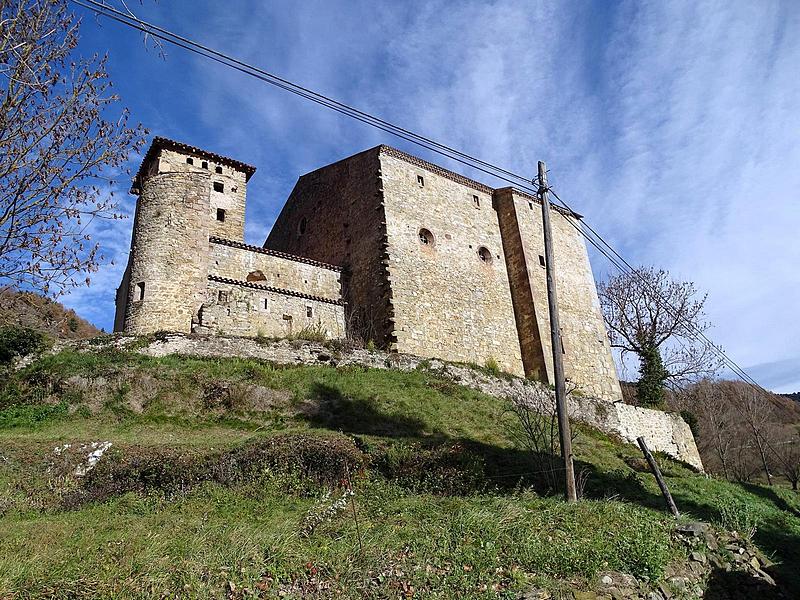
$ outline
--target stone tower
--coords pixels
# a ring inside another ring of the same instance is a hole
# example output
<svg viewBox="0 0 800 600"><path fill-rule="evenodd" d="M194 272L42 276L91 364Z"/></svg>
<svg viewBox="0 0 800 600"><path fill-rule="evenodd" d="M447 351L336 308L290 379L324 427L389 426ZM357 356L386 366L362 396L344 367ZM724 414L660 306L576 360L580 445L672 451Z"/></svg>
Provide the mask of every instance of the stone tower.
<svg viewBox="0 0 800 600"><path fill-rule="evenodd" d="M263 246L267 248L343 265L343 294L349 308L348 327L351 332L391 350L459 362L496 363L505 371L550 383L553 379L542 241L541 206L538 199L511 188L495 189L389 146L379 146L301 176ZM611 400L622 398L600 310L588 257L580 229L580 216L554 208L553 227L566 378L584 393Z"/></svg>
<svg viewBox="0 0 800 600"><path fill-rule="evenodd" d="M246 191L246 186L255 169L249 165L187 145L158 137L153 142L134 180L131 192L138 196L128 263L120 286L117 291L115 331L142 334L162 330L190 332L195 311L201 305L206 290L209 270L209 238L222 238L243 243Z"/></svg>

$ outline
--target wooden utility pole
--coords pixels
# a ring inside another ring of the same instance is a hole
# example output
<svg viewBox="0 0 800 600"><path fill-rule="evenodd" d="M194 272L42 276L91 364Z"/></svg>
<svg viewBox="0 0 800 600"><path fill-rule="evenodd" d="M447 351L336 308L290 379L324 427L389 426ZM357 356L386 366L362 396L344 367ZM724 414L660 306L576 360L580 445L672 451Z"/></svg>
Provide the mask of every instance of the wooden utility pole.
<svg viewBox="0 0 800 600"><path fill-rule="evenodd" d="M654 458L649 450L643 437L638 437L637 441L654 475L664 497L669 509L676 518L680 518L680 514L657 464Z"/></svg>
<svg viewBox="0 0 800 600"><path fill-rule="evenodd" d="M558 426L559 426L560 448L564 463L565 479L565 495L568 502L577 502L573 460L571 432L568 415L561 340L559 321L550 218L550 210L545 163L539 160L538 167L539 194L542 204L542 214L544 237L546 276L551 335L551 340Z"/></svg>

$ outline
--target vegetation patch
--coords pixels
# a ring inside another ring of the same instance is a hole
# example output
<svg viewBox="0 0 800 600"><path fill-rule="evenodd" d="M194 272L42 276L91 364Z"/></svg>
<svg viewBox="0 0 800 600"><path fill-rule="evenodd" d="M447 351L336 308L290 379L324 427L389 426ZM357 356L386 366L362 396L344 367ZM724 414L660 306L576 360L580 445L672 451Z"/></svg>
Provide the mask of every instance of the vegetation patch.
<svg viewBox="0 0 800 600"><path fill-rule="evenodd" d="M293 475L317 485L330 486L341 486L364 467L364 457L349 438L338 435L314 435L295 433L287 433L256 439L233 449L210 452L177 448L130 446L111 450L105 458L81 480L79 488L64 499L66 508L75 508L91 501L100 501L129 492L159 492L169 496L187 491L204 482L213 482L228 486L253 482L276 475Z"/></svg>

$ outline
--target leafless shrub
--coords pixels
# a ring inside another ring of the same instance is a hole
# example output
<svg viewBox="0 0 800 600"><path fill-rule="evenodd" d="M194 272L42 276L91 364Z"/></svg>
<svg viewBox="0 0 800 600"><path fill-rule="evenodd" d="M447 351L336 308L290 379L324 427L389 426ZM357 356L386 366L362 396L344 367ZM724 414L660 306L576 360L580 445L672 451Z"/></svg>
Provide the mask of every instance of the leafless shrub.
<svg viewBox="0 0 800 600"><path fill-rule="evenodd" d="M551 490L556 490L562 487L564 467L560 447L560 439L554 394L543 392L532 397L513 397L508 400L507 413L514 416L513 423L508 429L510 434L518 446L530 452L533 468L532 475L536 475ZM573 431L572 435L573 443L578 435Z"/></svg>

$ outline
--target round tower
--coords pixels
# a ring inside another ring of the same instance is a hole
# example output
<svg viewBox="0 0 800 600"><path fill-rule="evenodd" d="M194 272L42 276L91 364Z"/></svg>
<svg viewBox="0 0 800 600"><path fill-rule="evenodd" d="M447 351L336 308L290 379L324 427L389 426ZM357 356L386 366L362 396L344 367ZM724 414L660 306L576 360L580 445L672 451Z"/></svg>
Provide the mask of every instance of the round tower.
<svg viewBox="0 0 800 600"><path fill-rule="evenodd" d="M209 239L214 237L243 242L247 182L256 169L242 162L162 137L155 137L133 182L131 192L138 197L128 264L117 292L114 331L141 334L162 330L190 332L194 315L201 305L208 281Z"/></svg>
<svg viewBox="0 0 800 600"><path fill-rule="evenodd" d="M196 172L165 172L146 176L141 178L128 267L120 292L124 294L127 280L127 295L122 330L127 333L144 334L162 330L190 333L192 317L200 304L207 282L207 271L210 221L208 217L211 179L208 174Z"/></svg>

